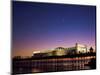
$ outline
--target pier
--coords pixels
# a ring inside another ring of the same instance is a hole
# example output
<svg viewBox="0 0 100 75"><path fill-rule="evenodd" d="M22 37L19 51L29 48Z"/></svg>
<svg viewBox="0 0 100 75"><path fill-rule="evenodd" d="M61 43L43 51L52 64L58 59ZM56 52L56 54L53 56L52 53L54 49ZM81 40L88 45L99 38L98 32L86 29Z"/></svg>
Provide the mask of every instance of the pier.
<svg viewBox="0 0 100 75"><path fill-rule="evenodd" d="M67 71L80 70L84 70L95 69L96 67L96 63L92 63L94 62L96 62L96 53L87 53L83 54L77 54L71 55L59 56L43 57L39 58L38 56L37 58L35 57L19 58L14 58L13 60L13 64L12 68L13 70L13 74L18 74L31 73L35 73L46 72L50 72L63 71ZM92 59L92 62L91 61Z"/></svg>

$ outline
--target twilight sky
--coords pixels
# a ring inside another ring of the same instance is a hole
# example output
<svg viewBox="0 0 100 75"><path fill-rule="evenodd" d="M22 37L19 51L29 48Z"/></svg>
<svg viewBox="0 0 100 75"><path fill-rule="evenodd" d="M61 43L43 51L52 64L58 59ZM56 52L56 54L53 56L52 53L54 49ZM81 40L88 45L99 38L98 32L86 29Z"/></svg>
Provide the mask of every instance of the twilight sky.
<svg viewBox="0 0 100 75"><path fill-rule="evenodd" d="M33 51L40 50L46 50L55 48L59 46L64 47L69 47L74 46L76 42L82 44L86 44L88 47L88 49L91 45L94 49L95 47L95 35L96 15L95 17L96 11L96 7L94 6L87 6L77 5L73 5L63 4L65 5L59 4L49 4L43 3L27 2L23 2L13 1L13 13L12 17L13 22L12 25L13 29L12 32L13 36L12 49L12 55L15 56L31 56Z"/></svg>

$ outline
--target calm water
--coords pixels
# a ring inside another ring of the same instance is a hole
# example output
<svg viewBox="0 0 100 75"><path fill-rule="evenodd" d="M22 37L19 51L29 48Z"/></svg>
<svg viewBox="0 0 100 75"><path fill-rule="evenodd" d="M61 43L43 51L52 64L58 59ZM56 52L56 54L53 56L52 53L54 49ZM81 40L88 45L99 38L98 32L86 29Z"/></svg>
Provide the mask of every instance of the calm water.
<svg viewBox="0 0 100 75"><path fill-rule="evenodd" d="M48 60L34 60L31 62L27 62L23 64L22 64L18 67L15 68L15 72L18 73L31 73L46 72L50 72L61 71L65 71L80 70L86 70L91 69L89 66L85 66L86 63L87 65L90 60L91 59L77 59L79 60L74 59L70 60L66 59L62 59L56 60L57 59L50 60L46 59Z"/></svg>
<svg viewBox="0 0 100 75"><path fill-rule="evenodd" d="M50 62L44 63L37 63L36 62L35 67L32 68L32 72L34 73L35 72L45 72L58 71L64 71L77 70L84 70L85 69L86 70L91 68L89 66L85 66L85 64L86 64L90 61L88 60L86 61L61 61L54 63L55 62L51 63Z"/></svg>

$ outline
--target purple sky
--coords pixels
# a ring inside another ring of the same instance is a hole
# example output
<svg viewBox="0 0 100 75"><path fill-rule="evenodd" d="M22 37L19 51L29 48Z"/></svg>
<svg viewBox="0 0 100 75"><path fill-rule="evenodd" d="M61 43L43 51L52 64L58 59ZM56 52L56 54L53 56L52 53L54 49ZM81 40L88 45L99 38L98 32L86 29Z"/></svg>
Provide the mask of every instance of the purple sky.
<svg viewBox="0 0 100 75"><path fill-rule="evenodd" d="M16 56L16 55L25 56L31 56L33 51L40 50L46 50L55 48L59 46L65 47L69 47L74 46L77 41L77 43L86 44L88 47L88 49L91 45L94 49L95 47L95 40L96 16L96 7L94 6L73 5L61 4L48 4L44 3L26 2L22 2L14 1L13 4L13 39L12 48L13 54L11 55Z"/></svg>

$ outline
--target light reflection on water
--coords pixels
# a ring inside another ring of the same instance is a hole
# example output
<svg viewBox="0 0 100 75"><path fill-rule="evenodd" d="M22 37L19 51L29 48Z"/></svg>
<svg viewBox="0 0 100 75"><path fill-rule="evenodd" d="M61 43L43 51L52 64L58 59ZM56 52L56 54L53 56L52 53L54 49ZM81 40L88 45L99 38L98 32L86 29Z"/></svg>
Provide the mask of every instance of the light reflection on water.
<svg viewBox="0 0 100 75"><path fill-rule="evenodd" d="M82 70L86 70L91 69L90 66L86 66L86 63L87 65L90 61L90 59L86 59L74 60L69 60L63 59L55 60L57 59L53 60L55 59L51 60L45 59L47 60L39 60L25 61L26 62L20 61L19 67L17 62L17 64L15 68L14 67L14 72L19 74L26 73L32 73L47 72L52 72L63 71L67 71Z"/></svg>
<svg viewBox="0 0 100 75"><path fill-rule="evenodd" d="M75 62L71 63L70 62L68 63L64 63L60 62L62 63L55 63L49 64L51 63L46 64L43 64L43 63L37 66L37 68L32 68L32 73L37 72L50 72L54 71L52 72L57 71L65 71L78 70L86 70L91 68L89 66L85 66L84 63L85 62L77 62L79 63Z"/></svg>

